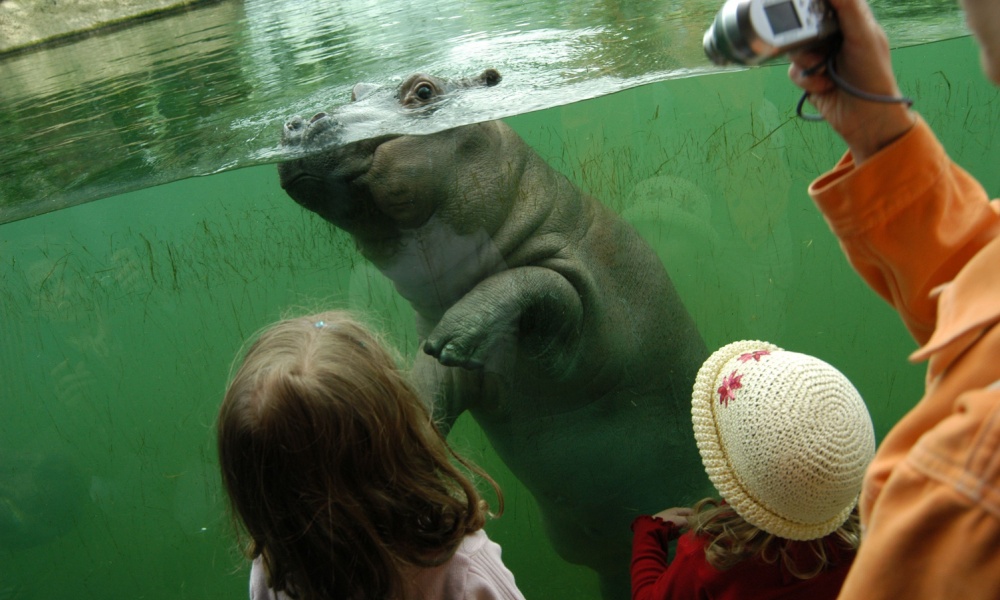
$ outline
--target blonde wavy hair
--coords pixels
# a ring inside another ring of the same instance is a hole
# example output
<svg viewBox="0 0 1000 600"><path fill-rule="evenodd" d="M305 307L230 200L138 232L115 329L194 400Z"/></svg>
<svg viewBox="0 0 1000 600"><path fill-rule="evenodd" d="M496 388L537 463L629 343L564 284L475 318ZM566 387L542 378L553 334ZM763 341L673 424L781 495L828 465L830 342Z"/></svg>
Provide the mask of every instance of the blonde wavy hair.
<svg viewBox="0 0 1000 600"><path fill-rule="evenodd" d="M831 564L831 558L824 538L805 541L788 540L763 531L746 521L730 506L712 498L706 498L695 504L693 513L688 519L688 526L694 535L704 537L709 540L705 547L706 560L717 569L725 570L750 557L759 556L766 562L772 564L779 562L792 575L803 580L815 577ZM856 507L846 521L832 533L844 550L856 550L860 542L860 524ZM807 556L811 558L805 565L795 561L795 557Z"/></svg>
<svg viewBox="0 0 1000 600"><path fill-rule="evenodd" d="M468 474L484 479L497 493L499 515L504 501L493 479L450 449L421 399L398 367L398 361L373 333L345 312L333 311L278 322L263 332L247 351L226 392L217 423L219 462L238 532L242 524L247 558L261 557L271 588L301 599L408 599L407 574L411 568L438 566L449 559L467 534L482 529L489 510Z"/></svg>

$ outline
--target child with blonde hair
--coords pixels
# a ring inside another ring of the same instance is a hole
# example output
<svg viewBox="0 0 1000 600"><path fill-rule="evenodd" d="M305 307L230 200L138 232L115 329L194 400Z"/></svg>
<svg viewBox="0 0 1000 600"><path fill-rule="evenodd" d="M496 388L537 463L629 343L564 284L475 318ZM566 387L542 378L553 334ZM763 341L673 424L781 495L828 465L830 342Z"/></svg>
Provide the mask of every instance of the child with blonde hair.
<svg viewBox="0 0 1000 600"><path fill-rule="evenodd" d="M489 540L483 530L488 508L465 472L481 477L495 488L502 512L502 497L492 478L450 450L423 403L390 354L372 333L345 312L329 312L281 321L265 330L248 350L225 395L217 424L219 461L234 516L249 538L245 553L252 561L250 599L436 600L469 598L524 600L509 570L502 564L500 546Z"/></svg>
<svg viewBox="0 0 1000 600"><path fill-rule="evenodd" d="M870 416L860 395L843 374L815 357L787 351L766 342L742 341L729 344L713 353L699 371L692 395L692 417L696 440L706 471L722 500L704 499L692 508L671 508L652 516L639 516L633 523L632 600L802 598L821 600L836 598L857 549L860 536L856 505L864 473L875 452L875 440ZM677 539L674 560L668 560L669 545Z"/></svg>

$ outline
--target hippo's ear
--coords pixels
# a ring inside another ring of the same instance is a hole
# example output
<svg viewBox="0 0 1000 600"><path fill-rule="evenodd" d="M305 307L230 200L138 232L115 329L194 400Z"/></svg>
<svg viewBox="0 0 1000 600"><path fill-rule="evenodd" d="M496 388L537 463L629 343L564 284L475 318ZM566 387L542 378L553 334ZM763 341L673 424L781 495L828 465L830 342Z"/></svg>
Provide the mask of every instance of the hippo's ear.
<svg viewBox="0 0 1000 600"><path fill-rule="evenodd" d="M501 74L495 69L490 68L486 70L477 77L475 81L487 87L491 87L497 85L501 80Z"/></svg>

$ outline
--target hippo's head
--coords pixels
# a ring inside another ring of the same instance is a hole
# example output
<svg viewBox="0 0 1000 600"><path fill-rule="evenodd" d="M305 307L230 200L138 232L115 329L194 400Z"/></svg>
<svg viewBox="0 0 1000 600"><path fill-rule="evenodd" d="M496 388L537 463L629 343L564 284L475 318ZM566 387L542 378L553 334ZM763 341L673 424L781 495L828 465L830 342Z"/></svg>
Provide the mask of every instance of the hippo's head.
<svg viewBox="0 0 1000 600"><path fill-rule="evenodd" d="M392 231L420 226L433 214L442 198L454 196L452 179L462 177L456 154L468 155L487 138L473 131L462 134L460 128L425 136L386 135L338 146L278 165L281 186L296 202L357 237L378 239L392 236ZM473 79L447 80L423 74L413 75L401 84L393 98L403 110L414 111L414 118L425 116L441 98L460 89L495 86L502 78L496 70L488 69ZM321 112L307 120L295 116L284 125L281 145L288 147L324 147L334 141L342 124L336 117ZM358 84L352 92L352 101L359 100L371 92L371 87Z"/></svg>

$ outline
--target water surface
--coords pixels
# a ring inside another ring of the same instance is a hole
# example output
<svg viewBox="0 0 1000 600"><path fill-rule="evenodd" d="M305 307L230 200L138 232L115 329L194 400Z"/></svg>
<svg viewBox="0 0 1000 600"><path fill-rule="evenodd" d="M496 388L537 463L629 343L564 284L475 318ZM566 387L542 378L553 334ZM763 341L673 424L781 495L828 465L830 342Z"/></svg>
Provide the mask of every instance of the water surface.
<svg viewBox="0 0 1000 600"><path fill-rule="evenodd" d="M381 132L431 132L466 123L520 114L600 96L648 83L718 71L703 57L702 36L722 2L711 0L613 0L555 1L429 0L423 1L229 0L57 47L0 58L0 224L112 195L184 178L277 161L283 156L278 140L279 127L291 114L330 111L348 102L352 85L363 80L391 88L409 74L422 71L453 77L470 76L492 66L505 76L501 86L465 97L436 112L433 119L415 119L385 113L375 129L346 133L342 142ZM950 0L873 1L897 48L949 38L966 33L955 3Z"/></svg>

